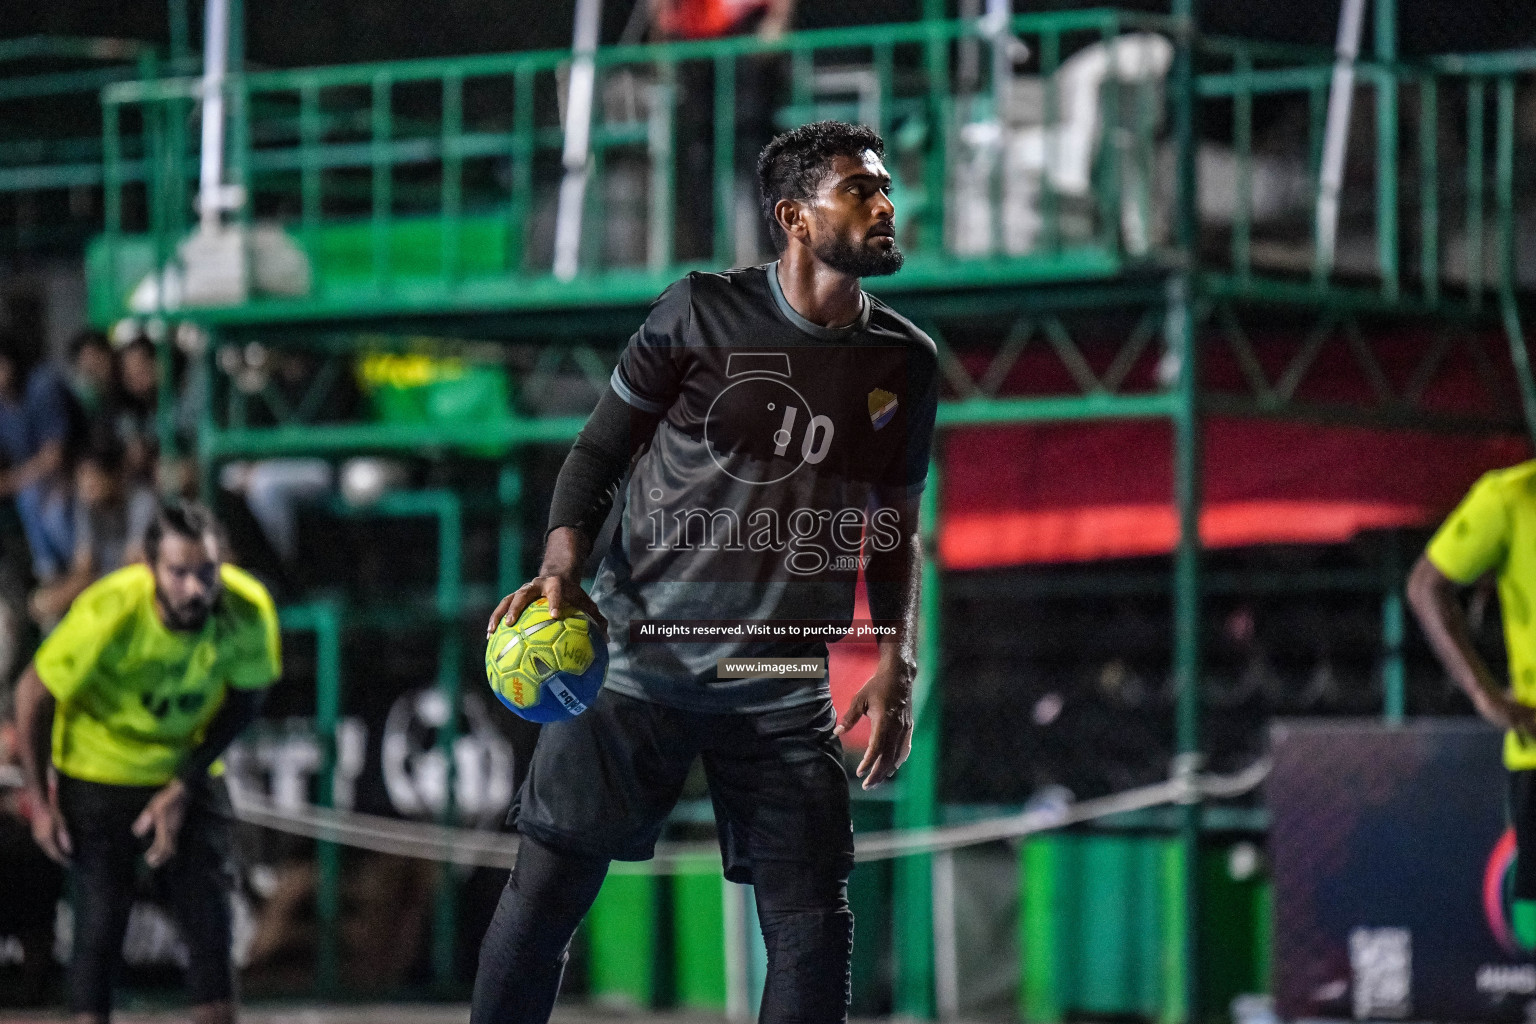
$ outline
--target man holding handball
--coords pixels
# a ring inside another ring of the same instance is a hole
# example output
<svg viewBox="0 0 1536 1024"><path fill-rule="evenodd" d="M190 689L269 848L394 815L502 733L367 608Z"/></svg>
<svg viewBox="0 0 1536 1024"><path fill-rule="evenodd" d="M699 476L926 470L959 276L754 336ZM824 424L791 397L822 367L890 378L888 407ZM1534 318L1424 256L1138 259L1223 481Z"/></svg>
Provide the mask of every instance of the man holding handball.
<svg viewBox="0 0 1536 1024"><path fill-rule="evenodd" d="M541 574L497 605L488 632L542 596L557 615L584 612L607 631L610 661L606 685L585 714L544 727L514 813L523 846L481 948L471 1019L476 1024L544 1024L552 1012L571 937L599 890L610 860L648 860L693 761L700 757L711 789L726 878L753 885L769 958L761 1020L826 1024L846 1019L852 927L845 885L854 860L848 786L837 737L868 713L872 735L858 771L867 789L890 778L910 751L920 550L916 504L926 476L937 400L936 349L928 336L861 289L860 278L895 273L901 265L881 138L865 127L823 121L784 134L767 145L757 163L763 210L781 257L772 264L717 274L694 273L665 290L632 340L557 478ZM893 628L879 639L879 666L838 721L825 676L825 627L850 623L859 569L864 569L874 621ZM590 597L580 587L581 569L627 474L622 516ZM725 639L657 639L657 624L682 621L742 628ZM809 659L811 672L784 673L784 658Z"/></svg>
<svg viewBox="0 0 1536 1024"><path fill-rule="evenodd" d="M39 649L17 684L16 705L24 775L36 808L32 833L44 852L74 871L74 934L68 1001L74 1024L104 1024L110 1019L113 976L122 947L141 853L177 922L189 956L186 972L194 1024L227 1024L235 1018L231 959L232 809L216 761L227 746L257 715L266 688L280 676L278 621L272 601L259 581L222 562L214 518L199 505L175 504L159 508L144 538L145 562L114 571L84 591Z"/></svg>

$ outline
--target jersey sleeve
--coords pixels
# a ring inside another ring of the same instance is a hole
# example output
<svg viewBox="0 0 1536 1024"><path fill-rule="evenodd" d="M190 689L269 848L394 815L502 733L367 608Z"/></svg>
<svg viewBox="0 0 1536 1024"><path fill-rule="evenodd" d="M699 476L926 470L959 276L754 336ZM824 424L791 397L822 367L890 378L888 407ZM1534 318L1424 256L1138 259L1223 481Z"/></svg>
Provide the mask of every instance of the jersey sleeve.
<svg viewBox="0 0 1536 1024"><path fill-rule="evenodd" d="M265 589L256 584L241 595L250 605L229 643L225 675L227 684L238 689L261 689L272 685L281 675L281 654L280 629L275 606Z"/></svg>
<svg viewBox="0 0 1536 1024"><path fill-rule="evenodd" d="M1507 557L1511 530L1511 518L1505 495L1497 474L1492 472L1481 478L1433 536L1425 553L1430 562L1449 579L1464 584L1473 582L1487 572L1500 566Z"/></svg>
<svg viewBox="0 0 1536 1024"><path fill-rule="evenodd" d="M666 289L653 304L642 327L633 335L620 357L611 377L612 388L627 404L644 412L659 415L666 413L678 395L681 387L684 349L691 320L691 284L688 278L683 278Z"/></svg>
<svg viewBox="0 0 1536 1024"><path fill-rule="evenodd" d="M103 653L133 612L133 602L114 577L110 575L88 588L78 596L60 623L40 645L34 658L34 665L42 682L60 704L67 703L86 688Z"/></svg>
<svg viewBox="0 0 1536 1024"><path fill-rule="evenodd" d="M914 346L908 370L910 404L904 418L906 434L902 452L892 459L880 481L881 492L894 497L915 497L924 490L931 457L938 400L938 379L936 355L931 343L924 336L925 346Z"/></svg>

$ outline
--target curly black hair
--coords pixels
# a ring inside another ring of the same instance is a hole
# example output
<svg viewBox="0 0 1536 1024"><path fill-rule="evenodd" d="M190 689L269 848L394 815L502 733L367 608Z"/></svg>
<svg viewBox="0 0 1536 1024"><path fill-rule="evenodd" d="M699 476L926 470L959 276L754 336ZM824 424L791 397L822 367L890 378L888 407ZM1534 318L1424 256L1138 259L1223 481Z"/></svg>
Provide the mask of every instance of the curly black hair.
<svg viewBox="0 0 1536 1024"><path fill-rule="evenodd" d="M776 251L783 252L789 239L777 222L774 210L781 199L808 200L822 184L834 159L839 156L858 157L867 150L879 157L884 157L884 143L880 136L867 126L837 121L820 121L804 125L776 137L765 146L758 158L757 169L761 207Z"/></svg>
<svg viewBox="0 0 1536 1024"><path fill-rule="evenodd" d="M221 526L208 508L196 502L177 500L160 502L156 514L147 527L143 541L144 550L152 563L157 560L162 539L167 535L173 533L196 542L213 536L220 550L224 548Z"/></svg>

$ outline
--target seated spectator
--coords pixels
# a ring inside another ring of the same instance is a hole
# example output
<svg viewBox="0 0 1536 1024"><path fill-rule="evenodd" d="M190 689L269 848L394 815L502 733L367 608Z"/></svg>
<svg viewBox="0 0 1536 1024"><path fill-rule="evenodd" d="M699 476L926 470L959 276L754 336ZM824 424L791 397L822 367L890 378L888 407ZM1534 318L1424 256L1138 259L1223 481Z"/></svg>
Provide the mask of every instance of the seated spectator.
<svg viewBox="0 0 1536 1024"><path fill-rule="evenodd" d="M142 537L156 514L156 497L150 488L128 476L123 447L114 436L98 434L77 458L75 469L74 535L75 547L68 571L55 581L38 588L28 602L33 619L46 631L58 622L76 597L95 580L142 557Z"/></svg>
<svg viewBox="0 0 1536 1024"><path fill-rule="evenodd" d="M28 370L20 355L20 341L13 335L0 336L0 451L8 463L0 475L0 498L14 498L32 558L34 573L40 582L51 582L68 567L74 551L68 482L63 471L71 425L73 399L61 374L46 362Z"/></svg>
<svg viewBox="0 0 1536 1024"><path fill-rule="evenodd" d="M70 363L69 384L73 395L88 423L93 423L108 413L117 400L117 368L113 349L105 335L93 330L82 330L70 342Z"/></svg>
<svg viewBox="0 0 1536 1024"><path fill-rule="evenodd" d="M141 336L125 344L116 351L116 368L120 392L114 415L117 436L125 447L129 472L134 478L152 480L158 447L156 416L159 383L157 359L154 344Z"/></svg>

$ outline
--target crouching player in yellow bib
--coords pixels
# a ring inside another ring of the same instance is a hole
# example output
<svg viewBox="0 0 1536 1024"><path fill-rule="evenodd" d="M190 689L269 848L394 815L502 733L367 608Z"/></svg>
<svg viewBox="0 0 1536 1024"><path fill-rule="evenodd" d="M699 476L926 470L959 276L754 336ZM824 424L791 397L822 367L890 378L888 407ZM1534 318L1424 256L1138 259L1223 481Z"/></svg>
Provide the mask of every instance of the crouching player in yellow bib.
<svg viewBox="0 0 1536 1024"><path fill-rule="evenodd" d="M110 574L82 593L17 682L16 707L27 784L40 811L33 819L34 838L48 855L71 866L74 877L74 941L69 973L69 1001L73 1024L105 1024L110 1020L113 976L121 951L141 857L180 929L188 951L187 980L194 1024L227 1024L235 1019L231 956L232 814L217 758L257 714L265 691L280 675L278 624L273 603L260 582L222 561L215 522L201 506L180 504L160 508L144 539L145 561Z"/></svg>

